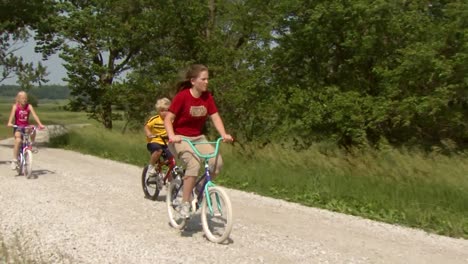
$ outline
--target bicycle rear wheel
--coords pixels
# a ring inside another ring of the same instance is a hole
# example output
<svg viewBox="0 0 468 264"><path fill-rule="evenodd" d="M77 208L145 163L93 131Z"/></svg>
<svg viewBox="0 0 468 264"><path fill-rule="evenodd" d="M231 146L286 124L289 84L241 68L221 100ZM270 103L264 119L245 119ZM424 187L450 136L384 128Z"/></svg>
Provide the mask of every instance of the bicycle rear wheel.
<svg viewBox="0 0 468 264"><path fill-rule="evenodd" d="M209 187L208 191L210 199L206 199L209 197L204 197L204 201L202 207L201 214L202 226L206 236L209 240L215 243L221 243L225 241L229 236L231 232L233 224L232 213L232 206L229 198L225 191L220 187L217 186L213 187ZM211 205L211 212L209 202Z"/></svg>
<svg viewBox="0 0 468 264"><path fill-rule="evenodd" d="M142 187L146 198L155 201L159 195L160 191L158 187L156 179L150 180L149 178L148 169L148 165L146 165L143 170L142 175Z"/></svg>
<svg viewBox="0 0 468 264"><path fill-rule="evenodd" d="M177 180L177 178L170 182L167 189L166 200L167 207L170 225L175 228L180 230L184 228L186 224L186 220L180 213L182 202L183 189L182 187L181 180L179 175Z"/></svg>
<svg viewBox="0 0 468 264"><path fill-rule="evenodd" d="M27 178L31 177L32 173L32 164L33 160L32 151L28 149L27 149L24 154L24 158L23 173Z"/></svg>

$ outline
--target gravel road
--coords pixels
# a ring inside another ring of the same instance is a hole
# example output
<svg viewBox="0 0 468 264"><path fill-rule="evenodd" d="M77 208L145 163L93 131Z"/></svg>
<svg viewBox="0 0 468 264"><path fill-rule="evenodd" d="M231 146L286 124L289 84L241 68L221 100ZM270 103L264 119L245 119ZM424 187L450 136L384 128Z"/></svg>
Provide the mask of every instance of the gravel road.
<svg viewBox="0 0 468 264"><path fill-rule="evenodd" d="M268 263L468 263L468 240L456 239L428 234L422 231L386 224L273 199L231 189L227 190L232 202L235 221L230 240L224 245L213 244L204 238L199 216L192 217L185 231L181 232L169 227L164 199L166 194L162 191L159 202L144 199L140 183L141 168L70 151L42 147L34 157L33 173L36 179L27 179L11 170L8 162L11 158L11 140L5 140L0 143L0 233L8 245L14 243L15 238L21 240L21 246L31 260L47 263Z"/></svg>

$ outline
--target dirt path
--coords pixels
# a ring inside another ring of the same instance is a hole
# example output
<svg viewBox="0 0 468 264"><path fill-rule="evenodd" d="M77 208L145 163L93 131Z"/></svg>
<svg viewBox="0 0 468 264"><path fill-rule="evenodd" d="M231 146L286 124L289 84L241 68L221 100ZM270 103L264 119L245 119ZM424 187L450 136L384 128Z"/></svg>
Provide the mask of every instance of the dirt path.
<svg viewBox="0 0 468 264"><path fill-rule="evenodd" d="M168 225L165 203L161 201L154 202L144 199L140 184L141 168L60 149L41 148L34 156L33 174L38 178L29 180L11 171L8 162L11 158L11 141L0 142L0 231L7 243L13 243L15 236L21 238L23 248L30 253L30 258L48 263L258 263L468 263L468 241L427 234L421 231L376 222L308 207L228 189L233 205L235 221L229 244L220 246L209 242L204 238L199 216L192 217L187 229L183 232L176 231ZM165 199L164 190L160 198Z"/></svg>

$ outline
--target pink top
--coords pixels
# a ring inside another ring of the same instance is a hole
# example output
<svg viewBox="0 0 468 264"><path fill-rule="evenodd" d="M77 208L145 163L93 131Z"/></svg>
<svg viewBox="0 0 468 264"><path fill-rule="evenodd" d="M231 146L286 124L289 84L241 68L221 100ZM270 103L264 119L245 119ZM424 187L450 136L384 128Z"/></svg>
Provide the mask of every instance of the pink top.
<svg viewBox="0 0 468 264"><path fill-rule="evenodd" d="M16 104L15 119L15 125L24 127L29 125L29 117L30 111L29 104L27 104L23 107L20 103Z"/></svg>

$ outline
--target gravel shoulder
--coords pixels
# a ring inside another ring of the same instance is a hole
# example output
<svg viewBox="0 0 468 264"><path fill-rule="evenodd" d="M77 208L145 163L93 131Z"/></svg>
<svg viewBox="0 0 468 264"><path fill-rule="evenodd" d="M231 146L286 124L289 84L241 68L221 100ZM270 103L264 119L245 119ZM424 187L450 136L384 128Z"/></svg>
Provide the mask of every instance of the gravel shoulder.
<svg viewBox="0 0 468 264"><path fill-rule="evenodd" d="M17 237L29 258L47 263L272 263L468 263L468 240L458 239L428 234L419 230L386 224L300 205L227 188L232 202L235 222L229 242L225 245L212 244L204 238L199 216L194 215L185 231L181 232L169 227L164 199L166 194L163 190L158 201L151 201L144 198L140 183L141 168L66 150L41 147L34 156L33 173L37 179L27 179L9 168L11 157L11 140L0 141L0 233L8 245Z"/></svg>

